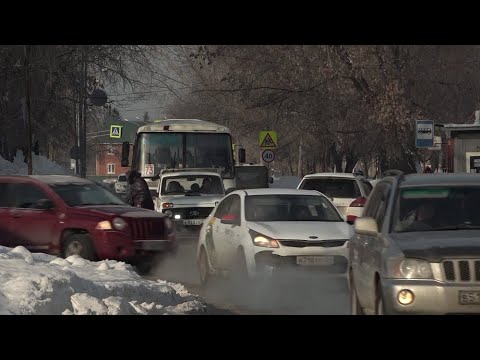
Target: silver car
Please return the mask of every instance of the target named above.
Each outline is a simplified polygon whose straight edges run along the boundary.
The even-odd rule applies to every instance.
[[[118,195],[120,193],[124,194],[127,193],[128,185],[128,180],[125,174],[120,174],[116,180],[114,184],[115,191]]]
[[[349,243],[349,282],[353,314],[455,314],[480,313],[480,212],[478,206],[480,202],[480,174],[414,174],[383,178],[377,183],[368,200],[362,216],[355,221],[355,233]]]

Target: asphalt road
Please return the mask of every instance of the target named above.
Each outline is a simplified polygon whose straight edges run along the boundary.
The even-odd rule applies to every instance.
[[[286,274],[279,283],[265,282],[254,285],[234,284],[231,280],[223,279],[217,279],[206,287],[201,288],[195,261],[196,245],[196,235],[192,233],[178,233],[179,248],[177,254],[159,261],[146,278],[153,279],[161,279],[183,284],[191,293],[199,295],[208,305],[207,314],[245,314],[258,315],[263,314],[286,315],[350,315],[350,309],[347,282],[345,275],[326,275],[316,272],[302,273],[298,272]]]

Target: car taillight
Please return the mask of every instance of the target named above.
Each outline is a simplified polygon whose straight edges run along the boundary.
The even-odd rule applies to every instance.
[[[357,217],[358,216],[352,215],[347,215],[347,222],[351,222],[353,224],[355,221]]]
[[[350,205],[350,207],[364,207],[367,200],[365,197],[357,197]]]

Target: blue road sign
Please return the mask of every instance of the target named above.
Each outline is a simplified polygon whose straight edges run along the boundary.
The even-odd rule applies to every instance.
[[[416,120],[416,148],[429,148],[434,147],[434,120]]]

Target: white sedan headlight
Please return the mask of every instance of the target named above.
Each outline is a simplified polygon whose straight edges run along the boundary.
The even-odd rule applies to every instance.
[[[255,246],[271,248],[278,248],[279,246],[278,241],[259,233],[252,230],[249,230],[250,234],[252,238],[253,243]]]
[[[121,218],[115,218],[112,220],[112,224],[115,229],[118,230],[122,231],[123,230],[127,227],[127,225],[126,221]]]
[[[390,261],[389,266],[389,275],[394,278],[413,279],[433,279],[433,274],[430,263],[427,261],[419,259],[410,259],[406,258],[404,259],[395,259]]]

